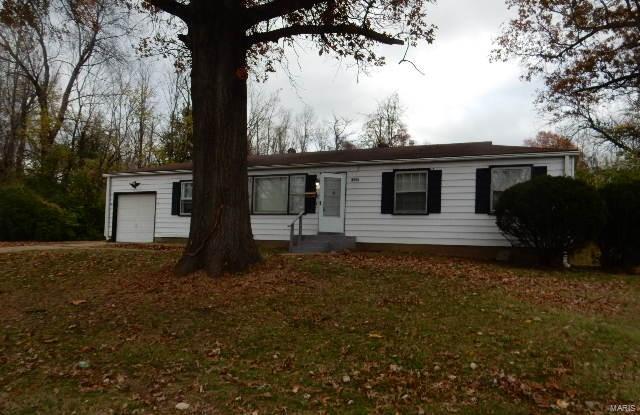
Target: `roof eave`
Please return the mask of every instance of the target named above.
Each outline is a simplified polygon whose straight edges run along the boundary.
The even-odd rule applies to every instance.
[[[534,158],[556,157],[571,156],[579,155],[580,150],[563,150],[559,151],[538,152],[528,153],[500,154],[440,157],[412,158],[385,160],[350,161],[336,162],[319,162],[278,165],[250,166],[248,170],[263,170],[284,169],[338,166],[353,165],[367,165],[390,164],[415,163],[423,162],[473,160],[492,159]],[[191,169],[179,169],[173,170],[161,169],[161,170],[138,172],[128,172],[104,174],[103,177],[144,176],[149,175],[186,174],[193,172]]]

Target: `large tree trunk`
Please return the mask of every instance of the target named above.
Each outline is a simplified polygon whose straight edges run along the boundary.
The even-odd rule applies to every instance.
[[[219,6],[217,2],[201,1],[194,15],[203,17],[191,23],[189,33],[192,55],[192,87],[194,130],[193,173],[193,205],[189,241],[183,256],[175,268],[179,276],[204,269],[210,276],[217,276],[224,272],[240,272],[261,259],[252,234],[249,213],[247,170],[247,103],[246,50],[242,25],[231,16],[225,13],[224,19],[215,13]]]

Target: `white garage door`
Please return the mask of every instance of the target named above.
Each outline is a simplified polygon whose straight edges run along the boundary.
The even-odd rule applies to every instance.
[[[116,242],[153,242],[154,238],[155,204],[155,194],[133,194],[131,195],[118,195],[118,202],[117,217]]]

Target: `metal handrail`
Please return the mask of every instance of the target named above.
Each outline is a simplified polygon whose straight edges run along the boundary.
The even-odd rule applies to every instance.
[[[305,214],[304,210],[298,214],[293,222],[289,225],[290,229],[290,249],[294,246],[299,245],[302,239],[302,219]],[[294,237],[295,229],[295,225],[297,221],[299,224],[299,231],[298,236],[296,241]]]

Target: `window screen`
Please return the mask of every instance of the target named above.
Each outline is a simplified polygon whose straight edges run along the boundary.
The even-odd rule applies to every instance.
[[[427,213],[427,172],[422,172],[396,172],[395,177],[395,213]]]

